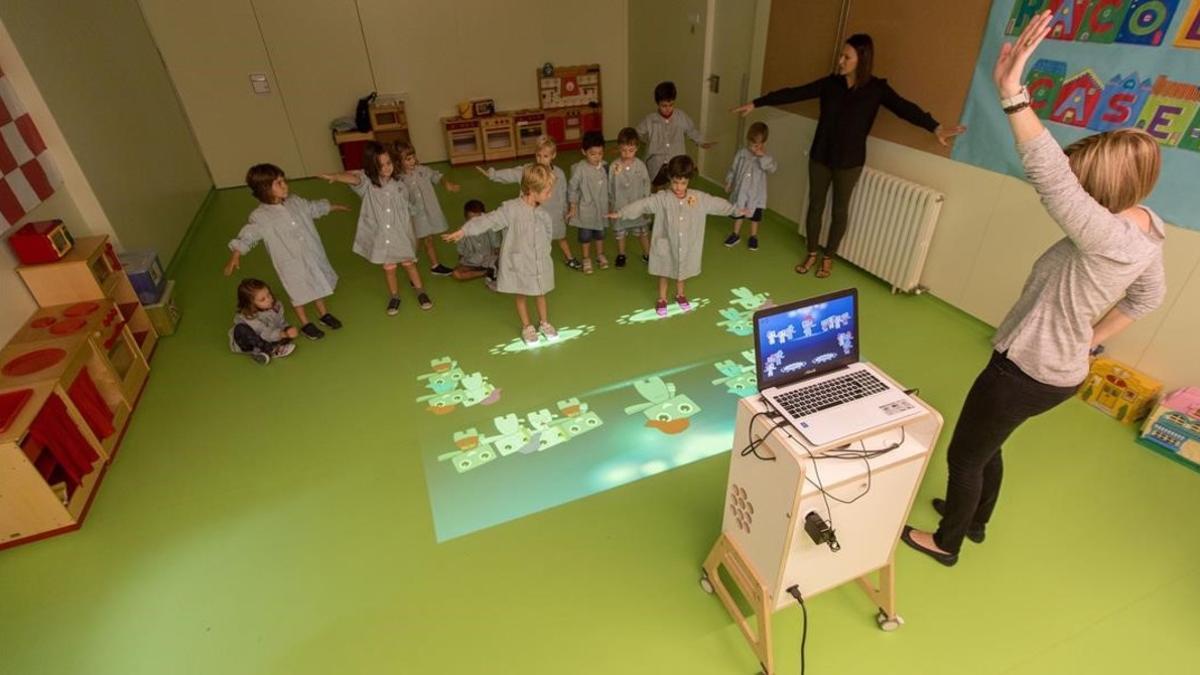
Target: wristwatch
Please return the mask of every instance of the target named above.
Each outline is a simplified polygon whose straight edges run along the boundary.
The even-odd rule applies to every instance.
[[[1030,96],[1027,88],[1022,87],[1018,93],[1011,97],[1005,98],[1001,98],[1000,103],[1005,113],[1011,114],[1029,106],[1031,102]]]
[[[1105,347],[1103,344],[1099,344],[1092,348],[1089,352],[1089,356],[1094,358],[1099,356],[1105,351]]]

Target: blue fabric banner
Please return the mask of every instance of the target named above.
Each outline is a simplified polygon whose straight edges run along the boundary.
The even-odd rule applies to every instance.
[[[1168,222],[1200,231],[1200,0],[993,0],[963,117],[969,131],[955,142],[953,159],[1016,176],[1024,176],[990,73],[1003,42],[1013,40],[1035,14],[1049,8],[1055,13],[1050,35],[1035,54],[1025,79],[1036,111],[1063,146],[1084,136],[1110,129],[1133,126],[1144,129],[1159,139],[1163,154],[1163,168],[1159,183],[1147,203]]]

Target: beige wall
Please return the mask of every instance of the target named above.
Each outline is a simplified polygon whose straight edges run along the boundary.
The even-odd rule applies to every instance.
[[[297,177],[340,169],[327,126],[334,117],[353,115],[355,101],[373,89],[385,94],[405,94],[412,139],[425,162],[446,158],[438,117],[453,114],[459,100],[492,97],[503,110],[538,106],[535,69],[547,61],[561,65],[597,62],[601,65],[606,135],[614,136],[627,117],[627,1],[533,0],[435,2],[401,0],[213,0],[203,3],[182,3],[171,0],[140,0],[149,24],[178,89],[217,186],[241,185],[248,165],[270,160]],[[268,73],[273,90],[269,96],[252,94],[247,76],[250,72]],[[213,48],[215,35],[221,35],[220,48]]]
[[[629,4],[629,121],[631,127],[656,108],[652,90],[659,82],[669,80],[675,82],[678,92],[677,107],[686,112],[699,126],[701,118],[705,34],[708,18],[707,0],[633,0]],[[693,19],[698,16],[699,24],[693,24]]]
[[[135,0],[54,3],[0,0],[0,16],[15,45],[121,244],[128,249],[157,249],[164,264],[168,264],[211,186],[210,177]],[[89,213],[93,210],[82,192],[72,191],[79,212]],[[106,229],[93,218],[86,228]]]

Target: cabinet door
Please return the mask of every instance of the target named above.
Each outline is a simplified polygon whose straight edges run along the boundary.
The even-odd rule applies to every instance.
[[[354,0],[253,0],[253,5],[293,132],[305,175],[339,171],[341,163],[336,147],[331,143],[328,130],[330,120],[350,114],[356,101],[374,89],[366,48]]]

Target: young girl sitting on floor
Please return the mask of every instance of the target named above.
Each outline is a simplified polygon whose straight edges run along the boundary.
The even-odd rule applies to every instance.
[[[234,318],[234,324],[229,331],[229,343],[232,351],[245,354],[261,365],[267,365],[272,358],[287,357],[296,348],[292,340],[300,334],[295,327],[288,325],[283,315],[283,307],[274,297],[268,285],[260,279],[247,278],[240,283],[237,290],[237,311]]]
[[[386,309],[387,315],[397,315],[401,303],[396,272],[397,263],[403,267],[412,287],[416,293],[419,306],[424,310],[431,309],[433,305],[423,286],[416,262],[416,241],[412,219],[415,203],[404,182],[396,175],[397,163],[384,146],[376,142],[368,142],[364,148],[363,170],[319,175],[326,181],[346,183],[362,199],[353,251],[375,264],[382,265],[390,297]]]
[[[549,322],[545,295],[554,288],[554,270],[550,252],[552,227],[549,215],[539,206],[550,198],[555,180],[554,174],[545,166],[536,164],[525,167],[521,183],[521,196],[505,202],[494,211],[469,220],[459,230],[442,236],[445,241],[456,242],[466,236],[472,236],[491,231],[505,231],[500,251],[497,291],[515,295],[517,312],[522,324],[521,338],[529,345],[539,342],[538,331],[548,339],[557,338],[557,332]],[[527,305],[527,296],[534,296],[540,322],[536,329],[530,322]]]
[[[655,218],[651,239],[649,274],[659,277],[656,310],[659,316],[667,316],[667,292],[669,279],[675,279],[676,301],[683,312],[692,308],[685,294],[685,280],[700,274],[706,215],[746,215],[745,210],[738,210],[726,200],[696,190],[688,189],[688,185],[695,172],[695,164],[687,155],[677,155],[665,165],[670,187],[627,205],[618,212],[608,214],[608,218],[628,220],[651,213]]]

